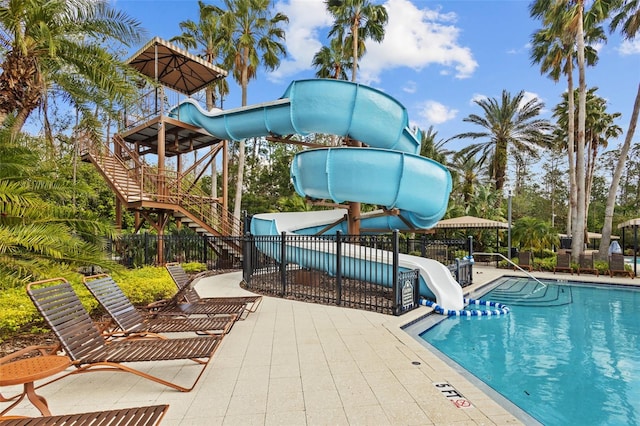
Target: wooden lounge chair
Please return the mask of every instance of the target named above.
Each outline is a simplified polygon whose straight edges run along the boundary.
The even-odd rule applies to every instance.
[[[554,275],[558,271],[562,271],[569,272],[573,275],[573,271],[571,265],[571,257],[569,253],[557,253],[556,264],[554,268]]]
[[[192,281],[179,263],[167,263],[166,268],[178,288],[178,292],[174,298],[181,298],[188,303],[192,304],[227,303],[235,303],[244,304],[246,313],[255,312],[262,300],[262,296],[219,297],[205,298],[201,298],[197,292],[193,287],[195,283],[199,280],[202,274],[197,275]]]
[[[33,418],[29,417],[0,417],[0,425],[5,426],[102,426],[151,426],[160,424],[170,405],[157,405],[155,406],[149,406],[130,408],[126,408],[86,413],[70,414],[40,417]]]
[[[529,251],[523,251],[518,253],[518,261],[519,259],[518,265],[521,269],[526,270],[530,272],[533,270],[533,262],[532,253]]]
[[[592,273],[599,277],[599,271],[594,266],[593,253],[589,255],[583,253],[579,255],[579,265],[577,273],[580,275],[580,273]]]
[[[92,294],[113,320],[114,327],[109,328],[109,332],[140,333],[196,332],[200,334],[225,334],[229,332],[235,321],[237,316],[233,315],[193,318],[178,318],[166,316],[151,317],[152,315],[143,316],[131,303],[111,276],[104,273],[83,278],[83,282]]]
[[[54,379],[50,383],[68,375],[88,371],[94,367],[98,370],[112,370],[129,372],[183,392],[187,392],[193,389],[222,341],[223,335],[170,339],[150,338],[115,340],[107,340],[100,332],[92,320],[69,283],[63,278],[55,278],[31,283],[27,285],[27,292],[32,301],[60,342],[64,351],[76,368],[69,373]],[[185,387],[148,374],[122,364],[127,362],[182,360],[188,359],[203,366],[191,387]]]
[[[627,270],[625,268],[624,256],[619,253],[611,253],[609,261],[609,272],[610,278],[617,274],[622,274],[631,277],[633,280],[634,276],[633,271]]]

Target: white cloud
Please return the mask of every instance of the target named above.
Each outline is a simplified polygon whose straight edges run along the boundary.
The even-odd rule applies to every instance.
[[[419,113],[418,113],[420,117],[424,118],[429,125],[436,124],[440,124],[455,118],[459,110],[451,109],[444,105],[436,101],[428,100],[423,103],[420,107]]]
[[[520,107],[533,99],[537,99],[542,102],[542,100],[538,94],[532,92],[524,91]],[[474,105],[478,102],[488,99],[488,96],[486,95],[476,93],[472,97],[469,102],[470,105]],[[495,97],[499,102],[501,98],[501,93]],[[511,93],[513,98],[517,93]]]
[[[408,0],[388,0],[385,4],[390,18],[385,29],[385,37],[382,43],[376,43],[370,40],[367,43],[367,52],[360,62],[360,81],[366,84],[378,81],[380,73],[384,70],[406,66],[418,70],[433,64],[445,67],[446,71],[453,67],[456,78],[467,78],[473,73],[478,65],[474,59],[471,50],[458,44],[459,28],[454,25],[456,17],[454,13],[443,13],[439,10],[421,9]]]
[[[506,53],[512,55],[518,55],[520,54],[529,52],[532,46],[532,44],[531,43],[527,43],[523,46],[518,48],[512,48],[507,50]]]
[[[520,107],[521,107],[528,102],[534,99],[538,99],[538,101],[542,101],[538,94],[531,92],[527,92],[526,90],[523,94],[523,99],[522,99]]]
[[[469,103],[471,105],[476,105],[476,103],[483,100],[489,98],[485,95],[479,94],[474,94],[470,100]]]
[[[382,43],[366,40],[367,52],[361,60],[358,81],[369,85],[379,82],[379,74],[385,70],[403,67],[419,70],[433,64],[445,67],[440,73],[444,75],[452,73],[458,78],[467,78],[473,73],[478,65],[474,59],[471,50],[458,44],[460,29],[454,25],[457,17],[454,13],[444,13],[439,9],[419,9],[410,0],[388,0],[385,4],[390,18],[385,29],[385,37]],[[322,46],[328,43],[324,35],[333,23],[323,0],[284,0],[276,3],[276,9],[286,14],[289,18],[289,25],[285,28],[288,57],[282,60],[279,69],[269,75],[269,79],[279,81],[302,71],[310,70],[313,56]]]
[[[289,24],[285,26],[286,38],[287,57],[282,60],[279,68],[268,75],[268,79],[272,81],[279,81],[298,72],[310,69],[313,57],[323,45],[324,41],[320,41],[318,33],[323,28],[329,27],[332,23],[332,19],[326,10],[324,0],[290,0],[286,2],[278,2],[275,9],[289,17]]]
[[[637,38],[633,40],[624,40],[618,48],[619,53],[624,56],[627,55],[640,54],[640,38]]]
[[[416,93],[417,89],[417,85],[415,81],[408,80],[402,88],[403,91],[411,94]]]

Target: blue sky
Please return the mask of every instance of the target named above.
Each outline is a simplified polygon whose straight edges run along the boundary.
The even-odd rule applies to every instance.
[[[467,115],[483,113],[473,100],[482,97],[499,98],[504,89],[514,95],[523,89],[528,97],[537,97],[545,103],[545,117],[551,118],[551,109],[559,102],[566,87],[566,81],[555,82],[540,74],[538,65],[531,65],[529,41],[540,24],[529,17],[529,1],[465,1],[388,0],[381,2],[388,10],[389,18],[384,41],[380,44],[367,40],[367,53],[360,62],[359,81],[384,91],[397,99],[407,108],[411,124],[425,129],[432,125],[441,139],[478,128],[462,122]],[[286,29],[288,54],[277,71],[269,73],[261,69],[257,80],[251,80],[248,91],[248,104],[264,102],[279,98],[292,80],[314,77],[316,70],[311,67],[311,59],[321,46],[328,44],[326,34],[332,22],[322,0],[283,0],[275,3],[275,8],[288,16],[290,21]],[[626,133],[640,77],[640,40],[624,41],[617,35],[610,35],[607,44],[598,46],[599,64],[587,70],[586,80],[589,87],[597,86],[599,96],[607,99],[610,113],[619,112],[622,116],[617,123]],[[141,22],[150,37],[157,36],[168,39],[180,33],[179,22],[189,19],[198,21],[198,3],[190,0],[174,1],[116,0],[113,5]],[[231,92],[224,104],[225,109],[241,106],[240,89],[230,76]],[[448,147],[457,150],[469,142],[455,140]],[[610,149],[622,141],[610,141]]]

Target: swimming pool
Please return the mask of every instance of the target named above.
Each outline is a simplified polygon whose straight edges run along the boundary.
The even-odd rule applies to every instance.
[[[506,277],[496,281],[494,288],[482,298],[504,303],[512,307],[509,315],[497,317],[449,317],[419,335],[421,338],[538,421],[548,426],[573,424],[590,425],[617,425],[640,424],[640,290],[582,283],[560,283],[546,280],[542,286],[529,278]]]

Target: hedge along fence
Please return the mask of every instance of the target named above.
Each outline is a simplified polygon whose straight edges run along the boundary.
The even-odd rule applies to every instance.
[[[114,273],[113,277],[134,305],[145,305],[154,301],[170,297],[178,290],[164,267],[145,267],[140,269],[130,270]],[[26,293],[26,288],[15,288],[0,291],[0,342],[20,333],[34,333],[48,331],[44,327],[44,322]],[[56,271],[49,276],[52,278],[61,276],[68,280],[78,295],[85,308],[93,315],[101,314],[98,303],[82,283],[82,275],[71,271]]]

